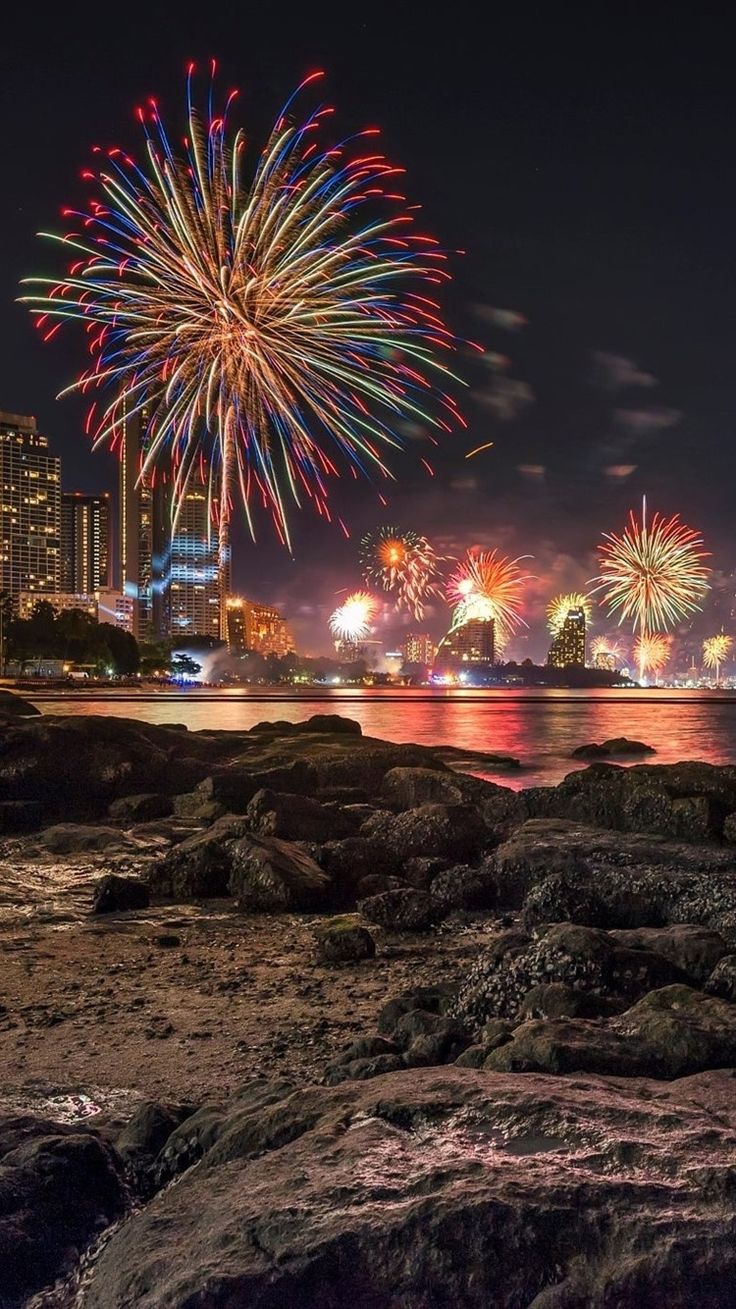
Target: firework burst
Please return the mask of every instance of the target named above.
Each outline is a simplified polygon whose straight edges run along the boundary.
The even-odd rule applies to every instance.
[[[350,594],[343,603],[330,615],[329,624],[330,630],[337,640],[346,642],[355,643],[368,638],[379,603],[369,592],[357,591]]]
[[[519,626],[525,624],[520,612],[520,607],[525,584],[530,580],[530,575],[524,574],[519,567],[522,557],[513,560],[500,555],[497,551],[470,550],[447,583],[447,598],[454,607],[452,626],[453,630],[471,620],[494,621],[496,642],[500,648]]]
[[[704,640],[702,648],[703,652],[703,664],[715,671],[716,686],[719,682],[721,665],[728,656],[733,646],[733,639],[724,632]]]
[[[643,680],[645,673],[653,673],[656,677],[666,665],[670,658],[671,642],[672,638],[666,634],[658,633],[641,633],[636,639],[632,652],[639,669],[639,681]]]
[[[404,531],[391,527],[382,527],[374,533],[367,534],[362,538],[360,558],[362,570],[366,581],[395,594],[397,608],[406,608],[417,620],[423,617],[424,605],[428,598],[440,592],[438,576],[438,558],[427,538],[412,531]]]
[[[613,659],[619,659],[623,657],[624,653],[624,646],[622,642],[616,639],[612,639],[603,635],[593,638],[591,645],[591,653],[594,658],[598,658],[604,656]]]
[[[700,533],[680,522],[678,514],[666,519],[656,513],[648,524],[646,502],[644,498],[641,521],[631,511],[628,524],[621,535],[606,533],[600,551],[600,574],[594,581],[612,615],[618,615],[619,622],[632,621],[634,630],[646,635],[660,628],[665,630],[698,610],[708,589],[709,568],[703,562],[707,556]]]
[[[568,613],[572,610],[579,610],[583,612],[587,626],[592,620],[592,604],[589,596],[579,592],[557,595],[548,604],[546,612],[548,629],[553,636],[557,636],[561,630]]]
[[[122,149],[96,150],[96,165],[83,174],[92,191],[86,209],[63,211],[73,226],[64,234],[47,234],[74,257],[62,279],[30,278],[34,292],[24,296],[46,340],[68,319],[82,320],[87,330],[92,364],[68,390],[104,394],[91,408],[87,427],[95,442],[119,443],[124,421],[146,409],[148,425],[142,478],[161,470],[172,482],[176,509],[192,479],[208,482],[223,558],[229,553],[229,524],[235,499],[241,500],[253,532],[252,510],[258,502],[270,511],[282,542],[288,543],[287,505],[307,497],[328,520],[327,483],[344,465],[355,474],[391,476],[384,457],[399,445],[402,419],[449,431],[460,420],[455,403],[443,389],[452,376],[444,359],[455,343],[439,314],[431,289],[449,277],[436,240],[419,232],[397,189],[398,170],[375,148],[373,127],[340,143],[320,144],[320,132],[332,110],[324,104],[299,121],[293,115],[293,95],[282,111],[250,177],[244,173],[245,135],[229,126],[233,91],[222,108],[200,113],[193,103],[190,67],[186,132],[181,148],[173,144],[153,100],[137,112],[145,134],[145,150],[139,163]]]

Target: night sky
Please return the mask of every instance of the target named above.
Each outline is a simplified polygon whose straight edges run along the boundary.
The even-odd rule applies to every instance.
[[[444,554],[476,544],[534,555],[529,638],[515,642],[513,653],[543,655],[541,600],[558,589],[580,585],[595,572],[594,551],[602,530],[622,528],[625,512],[647,492],[652,507],[677,512],[704,532],[723,589],[736,566],[733,515],[736,408],[736,84],[726,20],[704,14],[680,24],[670,7],[628,5],[487,7],[458,3],[445,7],[442,23],[429,21],[429,6],[396,2],[369,6],[209,5],[14,6],[0,37],[0,151],[4,186],[0,219],[0,409],[34,414],[62,457],[66,489],[96,490],[115,484],[113,459],[90,452],[82,430],[83,403],[54,396],[84,365],[83,335],[72,327],[44,347],[16,298],[20,277],[61,267],[34,232],[59,225],[59,208],[84,198],[79,172],[94,142],[140,147],[134,106],[155,93],[169,125],[182,116],[184,64],[219,59],[223,88],[241,87],[237,118],[258,145],[289,91],[310,70],[324,67],[341,134],[378,122],[388,155],[407,168],[407,195],[424,206],[424,222],[448,249],[462,249],[444,305],[452,328],[485,344],[490,362],[458,361],[469,386],[459,398],[470,427],[431,455],[438,477],[430,481],[417,457],[430,452],[408,437],[406,453],[392,463],[399,479],[386,513],[370,484],[335,483],[334,504],[354,532],[350,543],[307,511],[293,511],[294,558],[281,548],[264,519],[256,547],[236,541],[235,581],[245,593],[282,604],[305,650],[327,649],[326,618],[340,588],[358,584],[357,547],[361,532],[388,520],[426,532]],[[466,462],[466,450],[491,439],[494,449]],[[386,613],[386,635],[399,637],[402,621]],[[444,621],[439,611],[430,624],[439,633]]]

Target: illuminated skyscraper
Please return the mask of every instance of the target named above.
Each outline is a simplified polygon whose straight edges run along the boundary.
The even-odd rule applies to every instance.
[[[451,671],[461,671],[466,668],[482,666],[489,667],[493,665],[495,654],[495,627],[493,619],[483,620],[473,619],[452,630],[441,642],[437,652],[437,662]]]
[[[59,458],[50,454],[46,437],[38,433],[35,418],[0,412],[0,591],[8,591],[16,606],[21,592],[38,593],[58,592],[60,588],[61,475]]]
[[[174,636],[184,633],[206,635],[218,638],[220,634],[220,600],[218,566],[218,537],[210,521],[208,496],[205,488],[187,492],[183,500],[171,541],[170,580],[171,628]]]
[[[288,627],[278,610],[270,606],[232,596],[227,605],[228,631],[227,638],[230,651],[236,654],[252,650],[264,655],[274,654],[283,655],[295,649],[294,640]]]
[[[547,659],[548,666],[559,668],[585,666],[586,634],[586,622],[584,612],[580,609],[570,609],[558,634],[552,642]]]
[[[109,588],[111,584],[111,515],[109,494],[87,495],[76,492],[61,492],[61,590],[66,593],[91,594],[102,588]]]
[[[169,633],[169,591],[171,534],[169,489],[162,475],[143,480],[140,475],[146,446],[147,412],[144,410],[129,417],[124,412],[118,433],[119,477],[119,527],[118,586],[132,604],[132,632],[138,638],[161,638]]]

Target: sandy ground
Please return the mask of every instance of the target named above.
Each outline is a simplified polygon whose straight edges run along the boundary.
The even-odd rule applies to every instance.
[[[377,935],[377,958],[355,964],[329,966],[316,962],[310,916],[244,916],[218,901],[205,907],[167,906],[136,913],[95,918],[72,915],[65,921],[11,923],[0,929],[0,1030],[3,1054],[0,1076],[0,1105],[42,1107],[45,1098],[73,1093],[110,1103],[139,1095],[197,1100],[230,1092],[253,1076],[276,1075],[312,1081],[337,1052],[359,1034],[374,1034],[377,1012],[386,999],[413,985],[452,979],[462,973],[492,931],[488,921],[397,939]],[[101,871],[85,867],[84,882]]]

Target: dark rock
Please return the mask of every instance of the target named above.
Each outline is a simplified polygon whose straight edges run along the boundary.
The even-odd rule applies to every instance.
[[[362,1081],[391,1072],[396,1071],[404,1066],[400,1051],[391,1043],[379,1037],[369,1038],[356,1042],[337,1060],[327,1067],[322,1080],[327,1085],[335,1085],[344,1081]]]
[[[96,884],[91,912],[98,914],[135,910],[147,908],[150,903],[150,890],[148,885],[138,878],[114,874],[107,874]]]
[[[491,782],[447,770],[444,764],[438,762],[436,767],[394,767],[384,775],[380,792],[382,801],[390,808],[399,811],[413,808],[430,803],[461,804],[467,802],[477,804],[487,796],[501,789]]]
[[[486,827],[477,808],[469,804],[426,804],[395,815],[378,812],[364,824],[361,830],[363,835],[381,842],[399,858],[405,860],[415,856],[443,856],[452,861],[463,861],[477,856],[489,840]]]
[[[108,815],[114,821],[129,825],[168,817],[173,811],[173,802],[172,797],[156,793],[144,793],[136,795],[124,796],[112,802],[108,809]]]
[[[463,864],[441,871],[432,881],[430,888],[430,897],[443,915],[456,910],[465,911],[476,911],[492,909],[495,905],[496,889],[495,881],[483,867],[475,868]]]
[[[294,841],[321,842],[337,840],[354,834],[359,824],[344,816],[339,809],[330,808],[308,797],[261,789],[253,797],[248,806],[247,817],[252,830],[260,836],[271,836]]]
[[[149,886],[155,895],[182,901],[211,897],[226,896],[229,892],[229,880],[233,865],[232,842],[247,830],[245,818],[228,815],[219,819],[204,831],[200,831],[180,842],[161,859],[155,862],[148,871]]]
[[[398,1020],[394,1034],[396,1042],[405,1051],[404,1060],[408,1066],[419,1067],[454,1061],[470,1043],[470,1039],[460,1024],[455,1020],[423,1010],[417,1009],[404,1014]]]
[[[225,1136],[228,1149],[247,1151],[247,1141],[252,1141],[258,1151],[258,1144],[263,1142],[265,1132],[252,1136],[253,1125],[259,1125],[261,1111],[287,1098],[295,1089],[293,1084],[284,1080],[266,1080],[258,1079],[245,1084],[226,1108],[221,1103],[205,1104],[184,1119],[167,1138],[156,1160],[155,1177],[157,1186],[163,1186],[187,1169],[215,1146],[221,1137]]]
[[[30,1295],[70,1271],[86,1248],[104,1228],[122,1215],[127,1204],[122,1164],[110,1145],[82,1126],[65,1126],[35,1118],[6,1118],[0,1122],[0,1301],[5,1309],[20,1309]]]
[[[439,856],[414,856],[404,861],[401,867],[401,877],[407,883],[421,890],[429,890],[431,884],[435,877],[447,867],[447,861],[445,857]]]
[[[112,847],[120,847],[126,840],[118,828],[102,826],[81,825],[73,823],[61,823],[47,828],[41,832],[39,840],[53,854],[74,854],[100,851]]]
[[[437,907],[427,893],[409,887],[387,891],[358,902],[358,911],[370,922],[376,924],[391,932],[419,932],[428,930],[436,921],[438,916]]]
[[[609,739],[600,744],[591,743],[577,747],[571,753],[571,758],[595,759],[616,756],[648,754],[656,753],[655,748],[645,743],[623,737]]]
[[[191,1105],[175,1104],[147,1101],[140,1105],[116,1139],[115,1146],[134,1180],[137,1190],[145,1196],[150,1195],[155,1185],[155,1160],[174,1130],[195,1112],[195,1107]]]
[[[274,838],[256,838],[248,834],[232,842],[230,848],[231,868],[228,886],[229,892],[237,898],[240,908],[247,911],[281,912],[285,910],[307,910],[315,907],[324,900],[329,887],[329,879],[312,858],[294,843]]]
[[[489,1052],[483,1044],[475,1044],[467,1047],[454,1061],[456,1066],[460,1067],[476,1069],[482,1068]]]
[[[382,874],[372,874],[361,878],[355,889],[355,895],[359,903],[368,898],[373,898],[387,892],[403,888],[407,885],[402,879]]]
[[[682,972],[684,979],[697,986],[702,986],[712,973],[721,958],[728,953],[728,947],[720,933],[704,927],[682,924],[661,928],[640,928],[632,930],[615,930],[610,932],[610,936],[621,945],[630,949],[652,951],[668,960]]]
[[[336,890],[341,890],[348,896],[366,876],[383,876],[396,872],[401,864],[380,842],[359,835],[323,843],[315,853],[315,859],[330,876]]]
[[[563,983],[541,983],[528,992],[521,1003],[518,1016],[522,1021],[535,1018],[553,1019],[566,1018],[593,1018],[611,1015],[620,1011],[625,1007],[598,994],[579,990]]]
[[[316,714],[303,721],[293,725],[293,730],[298,733],[320,733],[341,734],[353,736],[362,736],[362,726],[355,720],[334,714]]]
[[[40,802],[31,800],[5,800],[0,802],[0,834],[11,834],[21,832],[35,831],[41,826],[43,819],[43,808]]]
[[[172,804],[173,814],[178,818],[188,820],[190,819],[202,824],[211,824],[225,815],[225,808],[220,802],[209,799],[205,794],[198,789],[191,792],[187,792],[173,797]]]
[[[736,954],[731,953],[723,956],[716,965],[705,984],[705,992],[732,1002],[736,1002]]]
[[[26,718],[40,716],[41,711],[29,701],[17,694],[6,689],[0,689],[0,717],[12,719],[17,718]]]
[[[375,957],[375,943],[370,933],[357,916],[345,916],[327,918],[314,928],[319,958],[327,962],[350,962]]]
[[[378,1032],[388,1035],[393,1035],[400,1017],[410,1011],[419,1009],[436,1014],[446,1014],[457,989],[444,983],[431,986],[423,986],[414,988],[388,1000],[379,1012],[377,1023]]]
[[[163,1304],[221,1309],[243,1303],[265,1309],[305,1304],[317,1309],[376,1308],[400,1303],[403,1309],[437,1309],[441,1306],[579,1309],[595,1306],[721,1309],[732,1302],[736,1271],[732,1208],[715,1176],[736,1167],[736,1141],[731,1120],[689,1099],[688,1087],[612,1082],[593,1076],[562,1080],[533,1074],[524,1079],[454,1067],[400,1071],[378,1080],[307,1089],[246,1116],[223,1134],[199,1165],[121,1225],[101,1252],[85,1290],[85,1309],[159,1309]]]

